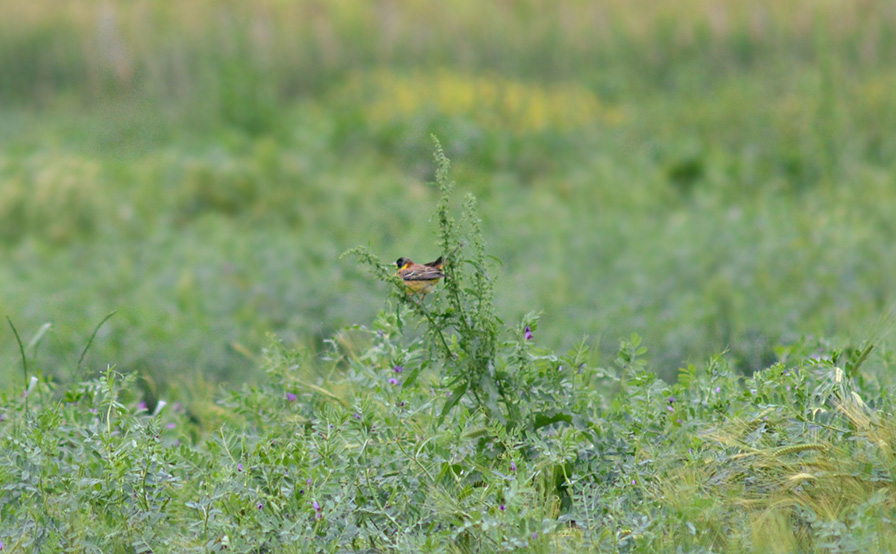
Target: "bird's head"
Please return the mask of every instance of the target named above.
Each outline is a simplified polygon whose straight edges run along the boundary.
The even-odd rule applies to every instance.
[[[410,259],[402,257],[400,257],[400,258],[396,260],[395,264],[398,269],[401,269],[412,263]]]

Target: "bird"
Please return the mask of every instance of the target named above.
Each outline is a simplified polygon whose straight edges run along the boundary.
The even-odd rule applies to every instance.
[[[432,262],[421,264],[415,263],[411,259],[403,257],[396,260],[395,264],[398,269],[397,273],[403,280],[410,293],[418,293],[424,295],[432,291],[438,281],[446,275],[442,272],[443,260],[441,256]]]

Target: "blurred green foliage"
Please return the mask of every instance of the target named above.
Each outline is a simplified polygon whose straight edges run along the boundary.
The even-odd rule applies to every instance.
[[[360,243],[384,259],[437,257],[436,236],[429,135],[438,135],[454,163],[459,188],[476,194],[488,251],[503,261],[494,298],[496,314],[509,321],[541,310],[540,338],[563,350],[590,336],[601,359],[633,331],[645,337],[656,369],[669,377],[682,365],[727,348],[737,368],[751,372],[775,361],[775,347],[809,333],[842,339],[884,332],[893,302],[896,139],[896,14],[888,2],[775,2],[529,1],[509,3],[351,2],[55,2],[39,0],[0,4],[0,315],[9,315],[26,339],[50,321],[54,328],[27,353],[41,372],[68,379],[93,327],[111,310],[119,311],[99,332],[84,366],[135,370],[160,385],[174,377],[250,380],[256,364],[244,354],[257,351],[269,330],[291,343],[317,344],[348,323],[365,323],[382,307],[386,290],[338,254]],[[19,367],[12,334],[0,331],[0,375],[14,375]]]

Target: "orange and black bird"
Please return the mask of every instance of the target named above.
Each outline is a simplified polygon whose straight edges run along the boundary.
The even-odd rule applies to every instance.
[[[432,291],[438,281],[446,275],[442,271],[443,259],[441,256],[434,261],[424,264],[415,263],[411,259],[402,257],[397,260],[395,264],[398,269],[397,273],[402,279],[411,293],[419,293],[424,295]]]

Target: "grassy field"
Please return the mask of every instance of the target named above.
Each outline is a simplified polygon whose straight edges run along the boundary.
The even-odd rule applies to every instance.
[[[570,551],[835,552],[892,550],[891,360],[896,237],[896,10],[887,2],[608,1],[431,2],[54,2],[0,4],[0,315],[8,317],[0,333],[2,476],[0,541],[14,549],[145,552],[229,549],[233,551],[303,551],[316,536],[322,551]],[[360,260],[431,259],[445,252],[446,232],[459,240],[458,277],[486,265],[490,281],[435,294],[428,319]],[[433,133],[452,162],[453,195],[434,184]],[[473,337],[456,316],[459,305],[472,309],[489,333]],[[95,532],[62,521],[68,506],[86,523],[106,509]],[[398,389],[386,380],[396,364],[416,376]],[[467,193],[476,196],[478,228],[463,218]],[[433,320],[445,324],[448,345],[431,333]],[[633,333],[647,349],[633,363]],[[439,227],[445,213],[457,218],[460,228]],[[338,467],[372,466],[364,478]],[[488,311],[469,307],[486,295]],[[492,346],[473,353],[464,341]],[[341,256],[361,244],[363,256]]]

